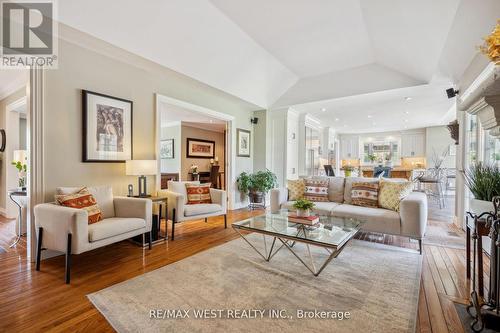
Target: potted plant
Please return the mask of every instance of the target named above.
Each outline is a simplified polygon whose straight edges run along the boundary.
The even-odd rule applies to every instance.
[[[194,164],[193,163],[190,167],[190,169],[192,176],[192,180],[196,181],[199,180],[198,166]]]
[[[18,171],[18,185],[22,190],[26,190],[26,182],[27,166],[26,161],[22,161],[16,160],[18,161],[12,161],[11,164],[15,166]]]
[[[478,215],[484,212],[490,212],[495,210],[492,201],[493,197],[500,195],[500,170],[498,166],[478,162],[471,165],[469,169],[464,172],[465,182],[467,186],[474,196],[474,198],[470,200],[470,207],[473,212]]]
[[[353,169],[354,171],[354,167],[350,165],[346,165],[341,169],[344,171],[345,177],[350,177],[352,174]]]
[[[293,206],[296,210],[296,212],[297,216],[302,217],[309,217],[311,213],[311,209],[313,209],[315,205],[314,203],[306,199],[301,198],[303,199],[297,199],[293,205]]]
[[[373,164],[376,160],[377,158],[375,154],[371,153],[372,154],[368,154],[367,157],[370,162],[371,163]]]
[[[259,171],[253,174],[249,174],[245,172],[241,173],[237,179],[237,183],[238,189],[242,194],[248,195],[251,203],[263,203],[265,194],[273,188],[277,186],[277,178],[275,174],[270,171],[266,169],[266,171]]]

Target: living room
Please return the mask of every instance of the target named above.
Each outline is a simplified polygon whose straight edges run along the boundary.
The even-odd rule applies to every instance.
[[[500,80],[500,4],[497,0],[404,1],[235,1],[219,0],[134,2],[130,1],[64,0],[39,6],[15,1],[2,2],[2,19],[9,28],[3,41],[0,80],[12,74],[12,68],[36,57],[37,63],[25,64],[29,73],[25,112],[27,133],[25,173],[18,175],[13,151],[3,152],[0,167],[26,183],[5,184],[1,191],[25,195],[21,210],[0,217],[0,225],[10,225],[9,244],[21,239],[11,250],[0,253],[3,310],[0,314],[0,331],[21,331],[218,332],[235,331],[442,332],[499,331],[498,243],[500,179],[497,111]],[[31,31],[37,48],[20,47],[24,30]],[[9,100],[1,99],[1,124],[10,145],[5,105]],[[25,23],[21,11],[37,18]],[[42,44],[50,45],[49,53],[38,53]],[[22,222],[26,231],[13,230]]]

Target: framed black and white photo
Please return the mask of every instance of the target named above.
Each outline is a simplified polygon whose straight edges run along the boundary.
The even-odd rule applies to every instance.
[[[83,162],[123,162],[132,159],[132,124],[133,102],[128,100],[102,94],[85,90],[82,90],[83,132],[82,131],[83,139]]]
[[[163,159],[174,159],[174,139],[167,139],[165,140],[161,140],[160,143],[160,158]]]
[[[251,132],[247,130],[241,129],[237,129],[237,156],[242,157],[250,157],[251,133]]]
[[[187,150],[186,154],[188,158],[215,158],[215,141],[205,140],[199,139],[187,138],[187,144],[186,146]]]

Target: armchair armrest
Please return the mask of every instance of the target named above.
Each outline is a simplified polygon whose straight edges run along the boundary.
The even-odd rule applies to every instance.
[[[158,196],[166,196],[168,200],[168,216],[171,220],[173,217],[173,209],[177,210],[176,211],[176,221],[181,221],[184,217],[184,213],[185,199],[183,194],[178,193],[167,190],[162,190],[158,191]]]
[[[276,189],[271,189],[270,195],[271,207],[271,212],[276,212],[280,210],[282,204],[287,202],[288,198],[288,189],[286,188],[274,188]]]
[[[34,211],[36,228],[42,227],[44,231],[42,246],[48,249],[65,252],[67,245],[67,236],[70,232],[73,238],[72,247],[72,252],[76,254],[81,253],[86,251],[88,246],[88,214],[86,210],[67,207],[49,203],[36,205]]]
[[[152,227],[152,201],[146,198],[117,197],[118,196],[113,198],[115,213],[116,217],[131,217],[144,219],[146,222],[146,231],[150,231]]]
[[[210,194],[212,202],[221,205],[224,213],[225,215],[227,211],[227,195],[226,191],[217,189],[210,188]]]
[[[426,230],[428,214],[427,203],[427,196],[421,192],[413,192],[400,202],[401,231],[401,234],[407,236],[422,239]]]

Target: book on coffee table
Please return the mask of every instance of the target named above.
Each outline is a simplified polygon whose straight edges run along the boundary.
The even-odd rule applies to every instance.
[[[288,221],[290,222],[303,224],[308,225],[313,225],[319,222],[319,217],[317,216],[310,216],[306,217],[298,216],[295,214],[290,214],[288,217]]]

